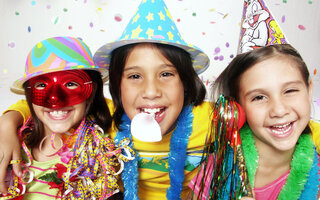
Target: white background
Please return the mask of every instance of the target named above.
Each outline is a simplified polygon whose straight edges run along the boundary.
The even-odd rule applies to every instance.
[[[91,49],[93,53],[105,43],[115,40],[120,36],[139,4],[141,0],[0,0],[0,51],[1,55],[0,70],[0,112],[4,111],[10,105],[23,97],[10,92],[9,87],[16,79],[23,75],[26,56],[32,47],[38,42],[49,37],[60,36],[70,36],[82,38]],[[199,47],[208,54],[211,60],[210,67],[203,73],[199,75],[209,90],[210,86],[214,80],[227,65],[235,55],[237,51],[243,6],[243,0],[164,0],[184,40]],[[315,86],[314,91],[314,103],[312,117],[319,120],[320,116],[320,55],[319,51],[320,43],[320,0],[265,0],[265,2],[284,33],[287,41],[297,48],[307,63]],[[223,56],[224,60],[214,60],[216,56]],[[109,96],[108,91],[106,85],[106,96]]]

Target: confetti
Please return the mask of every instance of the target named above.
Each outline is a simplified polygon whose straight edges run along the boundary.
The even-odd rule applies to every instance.
[[[317,73],[317,69],[314,69],[313,74],[316,75]]]
[[[287,0],[283,0],[283,3],[287,3]]]
[[[92,28],[94,26],[92,21],[91,23],[90,21],[89,26]]]
[[[28,32],[31,32],[31,28],[32,27],[28,26]]]
[[[216,55],[217,54],[220,52],[220,48],[218,47],[216,47],[214,51]]]
[[[319,107],[320,105],[320,99],[319,97],[316,101],[316,103]]]
[[[207,33],[203,32],[202,31],[202,35],[205,35]]]
[[[3,73],[6,74],[8,74],[8,69],[3,69]]]
[[[10,48],[14,48],[15,46],[15,42],[9,42],[8,45]]]
[[[58,24],[59,21],[59,17],[55,16],[52,18],[52,23],[54,24]]]
[[[121,22],[122,20],[122,15],[120,14],[116,14],[114,18],[116,20],[114,21]]]
[[[219,58],[220,61],[223,61],[224,60],[224,56],[222,54]]]
[[[227,48],[230,47],[230,45],[227,41],[225,45]]]
[[[36,1],[31,1],[31,4],[33,7],[36,3]]]
[[[226,13],[223,17],[224,20],[228,15],[228,13]]]
[[[306,30],[306,28],[302,25],[298,25],[298,28],[301,30]]]
[[[70,24],[68,27],[69,30],[72,30],[72,26]]]
[[[63,11],[66,12],[69,10],[66,8],[64,8]]]
[[[312,1],[310,0],[307,2],[310,4],[312,4]]]
[[[19,16],[17,15],[20,15],[20,13],[16,11],[15,14],[15,15]]]
[[[235,56],[232,54],[231,53],[230,58],[233,58]]]
[[[196,15],[195,11],[193,14],[192,12],[192,16],[196,16]]]
[[[285,22],[286,18],[285,16],[282,16],[281,21],[283,24]]]
[[[51,8],[51,5],[47,5],[46,8],[49,9]]]
[[[177,22],[180,22],[182,20],[179,18],[178,17]]]

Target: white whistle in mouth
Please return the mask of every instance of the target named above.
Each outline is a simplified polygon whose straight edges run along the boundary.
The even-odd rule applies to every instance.
[[[141,141],[148,142],[157,142],[162,140],[161,129],[159,125],[155,119],[154,118],[154,114],[143,113],[139,113],[132,119],[131,124],[131,133],[133,137]]]

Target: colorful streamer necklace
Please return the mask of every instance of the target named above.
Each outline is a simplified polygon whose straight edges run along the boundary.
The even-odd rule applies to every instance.
[[[64,199],[104,199],[109,197],[116,193],[119,189],[117,182],[117,175],[122,171],[124,163],[128,161],[132,157],[136,154],[126,145],[130,142],[125,139],[120,141],[118,146],[115,146],[113,141],[108,137],[104,137],[104,132],[99,126],[95,124],[93,117],[83,118],[81,123],[78,127],[66,140],[58,151],[52,155],[58,154],[65,165],[59,163],[55,165],[55,172],[39,177],[40,180],[47,181],[51,188],[58,188],[59,192],[56,197]],[[12,175],[12,183],[9,191],[10,195],[5,197],[0,196],[0,200],[16,198],[22,198],[25,191],[25,186],[32,181],[33,177],[27,182],[22,179]],[[20,130],[19,137],[22,142],[25,136],[32,131],[33,125],[32,119],[30,117]],[[33,172],[28,169],[33,159],[30,151],[23,141],[22,146],[30,162],[28,163],[21,162],[25,168],[23,173],[29,173],[31,176]],[[51,145],[53,145],[54,133],[51,136]],[[125,156],[121,154],[122,151],[128,154]],[[114,168],[121,165],[118,171]],[[71,154],[71,156],[65,156],[64,154]],[[76,138],[75,142],[70,138]],[[68,157],[68,159],[62,159],[64,157]]]
[[[179,116],[177,123],[176,128],[173,132],[170,142],[169,165],[170,186],[167,190],[167,199],[172,200],[181,199],[180,195],[182,191],[182,186],[184,179],[184,170],[186,155],[187,147],[192,130],[193,119],[192,106],[185,106]],[[139,179],[138,166],[139,156],[137,152],[135,159],[125,163],[125,166],[121,176],[123,181],[125,190],[124,193],[124,200],[139,200],[137,187],[138,185],[138,177]],[[122,118],[122,122],[115,138],[115,143],[118,144],[122,140],[126,138],[130,139],[129,147],[133,148],[132,138],[131,136],[130,127],[131,121],[125,113]]]
[[[301,134],[296,146],[291,163],[291,169],[288,177],[285,184],[282,189],[278,196],[278,200],[291,199],[291,200],[298,199],[315,199],[318,193],[319,179],[319,165],[319,157],[316,151],[310,134]],[[258,163],[259,158],[254,139],[252,131],[247,124],[240,131],[245,159],[248,171],[248,175],[253,188],[254,186],[254,179]]]

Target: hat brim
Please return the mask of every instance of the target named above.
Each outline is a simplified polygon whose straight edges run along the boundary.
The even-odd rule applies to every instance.
[[[111,55],[112,51],[120,47],[131,44],[142,43],[155,43],[166,44],[178,47],[183,49],[190,54],[193,63],[193,67],[195,70],[197,74],[199,74],[203,72],[208,68],[210,63],[209,58],[204,52],[197,47],[192,45],[182,44],[156,39],[147,39],[141,38],[143,39],[130,39],[120,40],[113,42],[108,43],[99,48],[94,55],[93,59],[94,59],[95,64],[100,67],[108,68],[110,64]]]

